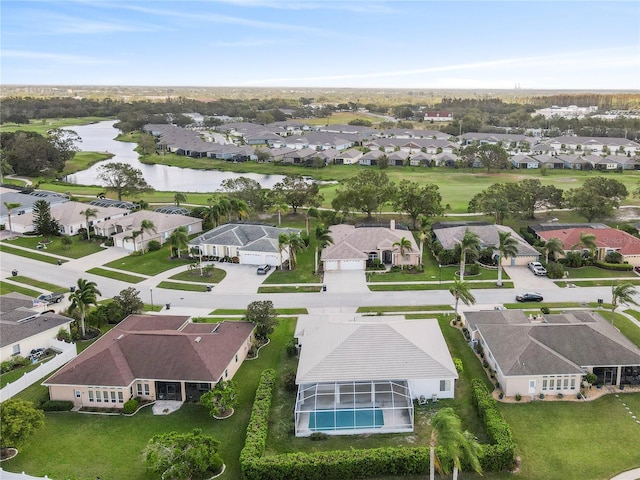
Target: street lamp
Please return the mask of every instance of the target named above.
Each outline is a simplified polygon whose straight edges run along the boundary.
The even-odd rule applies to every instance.
[[[442,274],[441,276],[442,269],[441,271],[442,266],[441,264],[437,265],[439,266],[439,283],[441,286],[442,280]]]
[[[153,312],[154,308],[153,295],[153,291],[152,288],[149,288],[150,292],[151,309]]]

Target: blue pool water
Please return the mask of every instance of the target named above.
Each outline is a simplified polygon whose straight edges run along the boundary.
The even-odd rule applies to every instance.
[[[331,430],[346,430],[376,428],[381,428],[384,424],[383,412],[379,409],[342,409],[340,410],[322,410],[310,413],[309,425],[309,429],[314,431]]]

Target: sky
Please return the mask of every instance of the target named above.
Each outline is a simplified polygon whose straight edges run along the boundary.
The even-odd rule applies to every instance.
[[[65,1],[0,0],[0,81],[2,85],[109,85],[354,88],[513,89],[640,89],[640,1],[454,1],[291,0],[287,1],[232,0],[186,1],[87,0]]]

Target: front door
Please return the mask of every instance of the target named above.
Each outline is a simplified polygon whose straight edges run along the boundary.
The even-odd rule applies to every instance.
[[[175,385],[171,384],[167,384],[167,400],[176,400],[176,389]]]
[[[536,380],[529,380],[529,384],[528,393],[530,394],[534,394],[536,390]]]

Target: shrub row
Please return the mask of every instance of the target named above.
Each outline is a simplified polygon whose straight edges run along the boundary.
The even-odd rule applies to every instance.
[[[131,414],[135,413],[138,408],[139,404],[138,400],[134,399],[131,399],[124,403],[123,408],[122,410],[124,414]]]
[[[513,442],[512,433],[509,425],[496,407],[496,401],[486,387],[482,380],[478,379],[472,379],[472,400],[477,411],[478,415],[483,423],[486,433],[492,444],[488,445],[483,445],[483,451],[481,462],[483,470],[490,471],[498,471],[503,470],[512,466],[515,458],[515,445]]]
[[[600,268],[609,270],[620,271],[631,271],[634,267],[630,264],[624,264],[608,263],[598,260],[594,261],[594,265]]]
[[[45,411],[71,411],[73,407],[73,402],[69,401],[58,401],[48,400],[42,404],[42,409]]]

